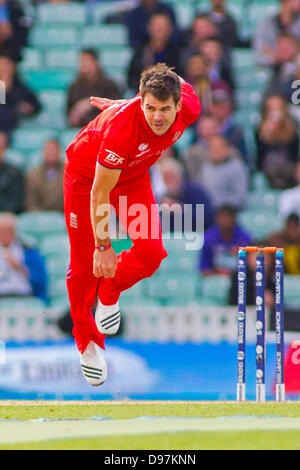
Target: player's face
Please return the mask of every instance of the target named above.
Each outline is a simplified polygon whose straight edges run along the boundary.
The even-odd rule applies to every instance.
[[[154,133],[159,136],[165,134],[170,127],[176,119],[177,112],[181,110],[181,101],[179,101],[176,106],[173,97],[171,97],[165,101],[160,101],[155,98],[151,93],[147,93],[144,98],[142,102],[142,109],[144,113],[146,121]]]

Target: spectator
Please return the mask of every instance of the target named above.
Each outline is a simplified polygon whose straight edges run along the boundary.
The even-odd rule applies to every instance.
[[[7,212],[0,213],[0,297],[21,296],[35,296],[48,303],[47,288],[47,274],[44,261],[37,249],[29,245],[17,237],[17,222],[14,214]]]
[[[279,34],[290,34],[299,40],[300,38],[300,4],[298,0],[280,0],[280,8],[278,14],[268,17],[259,24],[254,36],[253,42],[253,46],[258,64],[264,66],[272,66],[276,63],[278,38]]]
[[[296,164],[295,170],[296,186],[290,189],[283,190],[279,199],[279,213],[282,220],[285,220],[290,214],[295,213],[300,217],[300,162],[298,157],[298,161]]]
[[[184,71],[184,77],[186,81],[192,85],[198,96],[200,100],[202,108],[202,112],[209,110],[211,104],[212,94],[215,89],[225,89],[229,94],[231,90],[230,87],[224,80],[209,76],[210,67],[210,63],[204,54],[194,53],[189,56],[186,67]]]
[[[186,32],[186,36],[184,40],[184,44],[181,53],[180,63],[182,69],[186,69],[187,62],[189,57],[194,54],[198,54],[200,45],[206,38],[214,37],[218,37],[218,29],[206,14],[198,14],[194,19],[192,24],[190,30]]]
[[[255,135],[257,151],[257,170],[264,172],[272,189],[286,189],[295,185],[295,165],[298,159],[299,151],[299,140],[296,126],[288,111],[287,103],[281,96],[271,95],[264,103],[261,122],[256,130]]]
[[[212,83],[216,83],[220,81],[220,80],[225,81],[229,85],[231,90],[235,89],[234,88],[234,81],[232,72],[231,65],[223,60],[223,46],[221,41],[216,37],[211,37],[203,40],[200,44],[200,52],[205,56],[208,61],[208,75]]]
[[[16,127],[20,118],[32,116],[40,111],[41,107],[38,99],[33,92],[26,87],[16,73],[16,62],[11,57],[4,55],[0,55],[0,80],[5,84],[6,98],[6,104],[0,106],[0,131],[10,134]]]
[[[86,49],[81,52],[80,56],[79,71],[76,79],[70,87],[68,91],[67,102],[67,113],[69,121],[71,127],[83,127],[86,125],[99,114],[99,110],[91,106],[89,98],[92,96],[101,96],[112,99],[117,99],[121,98],[121,94],[117,86],[114,81],[106,77],[99,64],[97,54],[94,50]]]
[[[14,166],[4,161],[4,156],[8,143],[8,136],[4,133],[0,131],[0,211],[9,211],[17,214],[23,210],[24,196],[24,177],[22,172]]]
[[[38,210],[45,211],[49,210],[56,211],[63,211],[63,182],[64,164],[61,158],[61,151],[58,140],[49,140],[44,144],[43,156],[43,160],[40,166],[29,171],[26,176],[25,180],[26,204],[26,210],[31,211]]]
[[[209,113],[217,119],[220,127],[220,134],[224,136],[230,144],[237,148],[242,156],[245,162],[249,164],[249,154],[243,133],[243,129],[235,122],[232,116],[234,106],[232,96],[226,89],[222,88],[213,89],[211,105],[209,111]]]
[[[173,27],[169,15],[162,13],[157,13],[152,15],[148,25],[149,39],[146,43],[136,49],[129,66],[128,73],[128,85],[131,90],[138,92],[139,86],[140,76],[143,70],[148,66],[156,64],[160,62],[165,63],[169,66],[175,67],[177,73],[181,74],[178,65],[179,50],[177,46],[172,44],[171,39]]]
[[[225,48],[230,49],[233,47],[249,46],[249,44],[240,40],[238,33],[238,27],[236,21],[228,12],[225,5],[226,0],[210,0],[212,6],[211,10],[207,12],[208,17],[215,25],[217,27],[219,36]]]
[[[204,236],[205,242],[199,258],[199,269],[204,276],[220,274],[231,276],[236,268],[236,258],[239,246],[246,246],[251,244],[251,235],[238,225],[236,218],[236,212],[235,208],[229,205],[225,205],[219,207],[216,213],[214,225],[207,230]]]
[[[180,40],[179,35],[179,31],[177,27],[175,14],[171,6],[163,2],[155,0],[140,0],[139,5],[128,13],[127,20],[127,24],[128,28],[130,45],[134,48],[138,48],[149,41],[149,32],[148,25],[151,17],[155,14],[165,14],[169,16],[172,24],[172,36],[171,40],[172,44],[178,44]]]
[[[196,142],[191,145],[182,155],[182,158],[185,164],[188,176],[191,180],[196,181],[200,180],[201,169],[203,162],[208,160],[207,150],[208,146],[208,142],[211,137],[219,134],[219,125],[217,120],[215,117],[208,114],[201,114],[199,119],[196,125],[196,131],[197,137]]]
[[[248,174],[247,169],[239,154],[237,149],[228,144],[225,138],[221,135],[211,136],[208,144],[207,153],[208,158],[204,160],[200,170],[199,181],[207,192],[212,202],[214,209],[224,205],[230,205],[237,210],[243,209],[246,203],[248,188]]]
[[[22,49],[26,46],[29,27],[28,19],[26,19],[23,7],[19,1],[13,0],[1,0],[0,5],[0,54],[9,53],[17,63],[22,59]]]
[[[282,231],[270,235],[268,242],[268,246],[274,246],[284,248],[284,261],[285,273],[288,274],[300,275],[300,238],[299,217],[296,213],[292,213],[285,219],[285,225]]]
[[[178,210],[180,223],[181,228],[190,231],[195,231],[199,229],[202,222],[197,214],[197,204],[204,204],[204,229],[212,224],[213,220],[213,210],[208,195],[199,183],[189,181],[184,175],[184,169],[180,162],[166,156],[159,164],[165,186],[166,186],[166,193],[160,199],[159,203],[167,205],[172,210]],[[174,218],[171,212],[170,231],[177,230],[176,225],[177,217],[174,211]],[[164,210],[161,215],[164,217]],[[163,224],[162,229],[166,230]]]
[[[297,58],[299,51],[299,45],[297,40],[292,35],[280,35],[278,38],[278,43],[276,59],[275,58],[273,67],[274,71],[273,75],[266,89],[265,93],[266,97],[275,94],[285,95],[286,101],[291,101],[291,96],[293,91],[292,86],[292,82],[297,79],[297,68],[299,68],[299,64],[297,64]]]
[[[246,295],[246,304],[250,306],[256,306],[256,252],[249,252],[247,255],[247,272]],[[273,309],[274,305],[274,294],[275,290],[274,275],[274,255],[271,253],[265,253],[265,305]],[[229,294],[229,305],[237,305],[238,301],[238,275],[237,270],[234,270],[231,277],[231,286]],[[241,245],[245,247],[245,244]]]

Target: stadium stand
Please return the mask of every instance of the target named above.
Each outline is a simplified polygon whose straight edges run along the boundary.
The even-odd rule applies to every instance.
[[[76,74],[79,51],[83,48],[95,48],[105,72],[117,81],[125,97],[131,95],[126,86],[126,73],[134,50],[129,45],[126,24],[106,24],[107,17],[123,11],[127,8],[120,0],[96,4],[89,11],[83,3],[73,2],[33,4],[27,1],[28,14],[33,22],[18,70],[21,77],[38,95],[43,108],[38,116],[21,121],[12,136],[10,147],[6,150],[5,159],[25,171],[38,163],[40,150],[46,139],[53,137],[58,138],[63,150],[79,130],[68,128],[65,115],[66,93]],[[254,132],[261,118],[261,107],[264,90],[272,74],[272,68],[263,68],[257,64],[251,42],[259,22],[270,15],[278,12],[278,2],[274,0],[230,0],[227,4],[228,11],[237,22],[241,37],[249,41],[250,47],[233,47],[232,60],[236,86],[234,97],[236,105],[233,115],[244,131],[253,162],[249,169],[249,191],[246,208],[239,213],[238,220],[257,239],[263,239],[282,226],[278,214],[278,200],[282,191],[270,189],[265,174],[256,171]],[[185,305],[190,301],[202,305],[226,306],[230,287],[229,277],[219,275],[201,278],[196,265],[197,252],[184,251],[182,240],[164,240],[169,256],[162,264],[160,271],[152,278],[140,283],[122,296],[121,307],[134,304],[160,306]],[[18,232],[34,239],[45,257],[49,274],[49,293],[51,306],[64,308],[68,304],[65,280],[69,251],[64,219],[61,213],[23,213],[18,216]],[[186,33],[196,13],[207,11],[211,8],[211,1],[167,0],[174,10],[180,29]],[[299,279],[289,275],[285,280],[288,301],[300,307],[300,299],[297,290]],[[193,143],[194,130],[189,128],[175,145],[178,155]],[[115,241],[116,251],[121,250],[121,242]],[[28,300],[28,310],[37,304]],[[1,309],[7,305],[1,299]],[[128,240],[123,244],[128,247]]]

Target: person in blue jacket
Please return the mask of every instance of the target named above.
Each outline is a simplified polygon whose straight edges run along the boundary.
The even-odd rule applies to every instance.
[[[47,305],[49,301],[47,289],[48,279],[46,267],[44,259],[37,248],[30,243],[18,237],[16,224],[17,218],[13,213],[7,212],[0,212],[0,297],[30,296],[34,296],[40,299]]]

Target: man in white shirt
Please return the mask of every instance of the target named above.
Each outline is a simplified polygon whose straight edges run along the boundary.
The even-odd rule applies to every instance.
[[[295,173],[295,177],[298,184],[294,188],[285,190],[282,193],[279,200],[279,213],[282,220],[284,220],[292,213],[297,213],[300,217],[300,161],[296,164]]]

